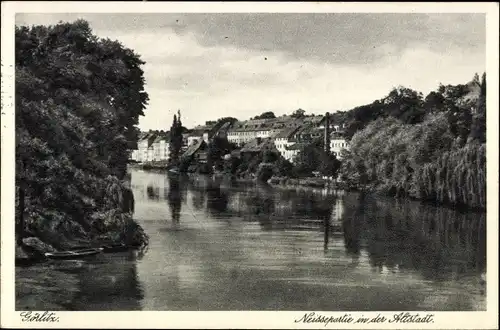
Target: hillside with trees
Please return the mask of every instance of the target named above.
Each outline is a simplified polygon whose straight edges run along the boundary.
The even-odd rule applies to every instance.
[[[118,42],[107,39],[98,39],[92,32],[87,22],[80,20],[73,23],[62,23],[52,26],[15,27],[16,107],[16,189],[19,202],[16,218],[18,242],[27,236],[33,236],[57,248],[62,248],[75,240],[107,239],[142,245],[147,239],[141,228],[132,220],[133,198],[127,182],[126,168],[130,150],[136,146],[139,131],[137,127],[139,116],[143,115],[148,96],[144,89],[143,62],[138,55]]]
[[[453,86],[441,86],[424,98],[422,94],[405,88],[394,89],[385,99],[354,109],[348,114],[347,130],[352,137],[350,141],[350,150],[343,155],[342,178],[352,187],[365,190],[381,192],[396,196],[403,196],[446,204],[450,204],[482,209],[486,208],[486,76],[484,73],[480,82],[478,74],[469,84]]]

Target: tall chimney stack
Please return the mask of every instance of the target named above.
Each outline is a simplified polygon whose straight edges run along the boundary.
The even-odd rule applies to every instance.
[[[330,152],[330,115],[328,111],[325,115],[325,119],[324,138],[324,149],[327,154],[331,153]]]

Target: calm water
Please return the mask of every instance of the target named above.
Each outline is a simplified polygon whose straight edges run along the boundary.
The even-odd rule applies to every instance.
[[[37,309],[66,310],[314,310],[319,311],[394,310],[485,310],[485,286],[480,283],[480,275],[485,269],[485,215],[480,213],[462,214],[452,210],[424,205],[324,190],[275,188],[230,182],[202,177],[173,179],[158,173],[132,172],[132,181],[136,202],[135,217],[150,237],[150,246],[145,253],[106,254],[84,261],[63,261],[16,269],[16,285],[17,309]]]

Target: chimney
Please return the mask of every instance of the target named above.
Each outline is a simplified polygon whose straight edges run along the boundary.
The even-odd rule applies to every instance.
[[[330,114],[327,112],[325,115],[325,119],[324,138],[324,149],[327,154],[329,154],[330,150],[330,117],[329,119]]]

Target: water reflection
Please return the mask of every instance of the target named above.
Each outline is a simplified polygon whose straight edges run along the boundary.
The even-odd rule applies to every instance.
[[[463,213],[413,202],[397,202],[392,199],[375,198],[360,194],[300,188],[294,189],[240,183],[200,176],[194,177],[170,176],[145,172],[132,174],[132,185],[136,199],[135,216],[150,237],[149,251],[140,261],[123,256],[104,262],[96,260],[85,269],[75,269],[72,275],[77,283],[75,287],[81,294],[72,298],[65,308],[104,310],[338,310],[485,310],[484,288],[479,280],[486,267],[485,214]],[[24,272],[16,278],[29,280],[30,272]],[[171,218],[173,229],[183,230],[164,230]],[[50,302],[56,297],[39,295]]]
[[[94,264],[84,268],[77,273],[79,281],[79,294],[74,298],[73,307],[76,310],[93,310],[97,311],[102,310],[141,310],[141,301],[144,297],[141,285],[138,279],[134,252],[122,253],[116,255],[107,255],[102,258],[94,260]],[[103,296],[110,297],[105,300],[102,299]]]
[[[209,214],[215,215],[224,216],[224,214],[227,210],[229,201],[227,193],[223,191],[219,185],[215,184],[212,184],[205,190],[206,194],[207,203],[206,207]]]
[[[159,187],[153,187],[155,186],[151,185],[152,184],[148,185],[146,191],[147,189],[147,195],[149,199],[154,200],[159,200],[160,198],[160,191]]]
[[[180,220],[180,213],[181,213],[183,197],[181,192],[180,177],[178,176],[168,176],[168,190],[167,199],[171,214],[171,219],[174,227],[178,227]]]
[[[385,267],[392,271],[407,269],[419,270],[426,280],[442,281],[454,276],[472,271],[481,272],[485,270],[485,213],[461,213],[445,208],[438,208],[414,202],[395,203],[394,201],[366,196],[351,196],[347,197],[346,215],[344,221],[344,234],[346,249],[358,253],[362,245],[367,250],[372,268],[379,271]]]

